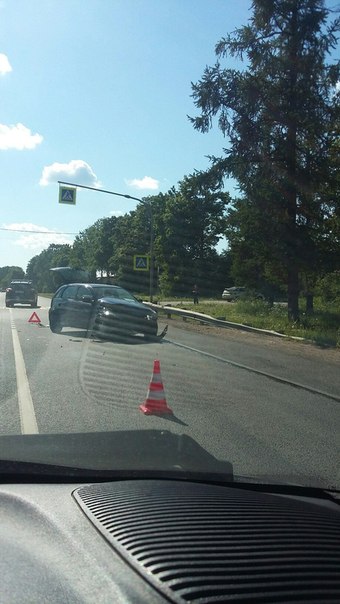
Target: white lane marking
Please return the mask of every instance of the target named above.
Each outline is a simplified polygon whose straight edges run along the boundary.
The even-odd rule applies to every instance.
[[[19,407],[21,430],[22,434],[36,434],[39,432],[35,414],[34,407],[31,395],[23,356],[17,331],[12,314],[12,309],[10,309],[11,327],[15,362],[17,386],[17,391]]]

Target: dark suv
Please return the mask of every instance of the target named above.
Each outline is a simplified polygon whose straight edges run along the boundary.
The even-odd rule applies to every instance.
[[[38,300],[38,294],[31,281],[23,280],[13,280],[10,284],[6,291],[5,301],[6,307],[11,307],[17,304],[28,304],[32,307],[36,307]]]

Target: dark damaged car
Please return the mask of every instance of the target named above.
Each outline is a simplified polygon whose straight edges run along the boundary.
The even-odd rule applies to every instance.
[[[69,283],[60,287],[53,296],[49,312],[49,321],[51,332],[60,333],[64,327],[86,329],[89,335],[100,337],[112,337],[124,335],[133,335],[142,334],[146,337],[153,337],[157,336],[158,325],[156,312],[138,300],[128,291],[118,286],[95,283]]]

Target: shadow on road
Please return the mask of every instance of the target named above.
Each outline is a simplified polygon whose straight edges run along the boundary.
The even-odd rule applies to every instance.
[[[168,421],[179,424],[183,426],[187,426],[189,425],[178,418],[174,415],[168,414],[159,414],[155,413],[154,415],[157,415],[158,417],[162,417],[162,419],[166,419]]]
[[[120,343],[132,345],[150,344],[155,342],[154,340],[146,338],[142,336],[127,336],[123,335],[121,336],[99,337],[86,330],[68,330],[54,335],[65,337],[71,340],[80,342],[84,340],[89,339],[94,343],[103,345],[111,343]]]

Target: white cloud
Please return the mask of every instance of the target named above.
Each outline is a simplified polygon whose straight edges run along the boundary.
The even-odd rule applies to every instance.
[[[13,223],[2,225],[7,230],[16,232],[17,238],[12,242],[16,245],[28,249],[33,250],[38,253],[49,246],[51,243],[60,244],[72,244],[73,240],[71,236],[63,234],[59,234],[43,226],[30,223]],[[17,231],[23,231],[20,233]]]
[[[56,162],[48,166],[44,167],[39,184],[43,186],[60,181],[64,181],[71,182],[75,184],[81,184],[87,186],[100,187],[100,183],[97,178],[90,165],[86,162],[82,160],[72,160],[68,163],[62,163]]]
[[[43,141],[43,137],[39,134],[32,134],[31,130],[26,127],[22,124],[18,123],[19,124],[8,126],[4,124],[0,124],[0,150],[16,149],[18,150],[29,149],[33,149]]]
[[[144,178],[140,179],[138,179],[126,180],[126,183],[130,186],[137,189],[144,190],[157,190],[159,187],[159,181],[149,176],[145,176]]]
[[[3,75],[12,71],[12,68],[8,59],[7,55],[3,54],[5,53],[0,53],[0,75]]]

